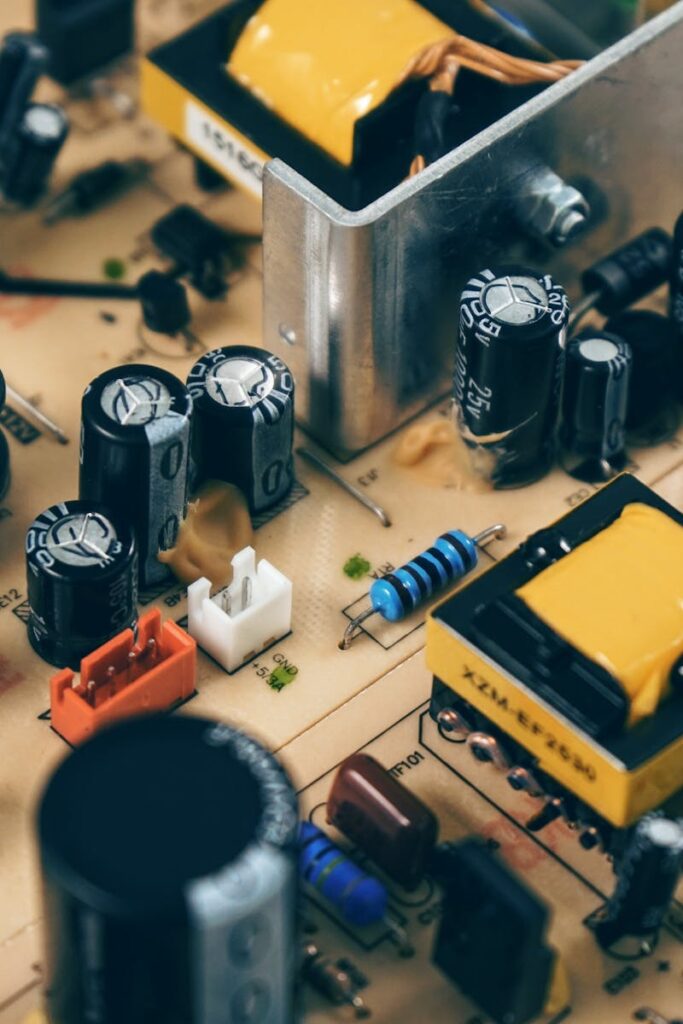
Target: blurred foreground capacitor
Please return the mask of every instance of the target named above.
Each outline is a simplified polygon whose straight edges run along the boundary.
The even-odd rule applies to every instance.
[[[82,400],[82,432],[80,466],[80,498],[104,502],[129,523],[138,537],[140,584],[147,587],[168,577],[168,568],[157,559],[158,551],[173,548],[185,511],[187,492],[187,472],[192,401],[186,388],[174,375],[157,367],[141,364],[132,364],[106,370],[87,387]]]
[[[546,474],[554,458],[563,352],[569,309],[565,292],[550,277],[519,266],[486,268],[468,282],[461,296],[459,340],[456,351],[454,386],[458,428],[470,452],[473,469],[496,487],[520,487]]]
[[[605,330],[626,342],[632,351],[632,368],[630,376],[626,425],[629,441],[635,444],[650,445],[655,444],[673,435],[678,427],[679,417],[675,394],[679,367],[679,341],[675,327],[669,319],[652,311],[639,309],[626,311],[610,318],[605,325]]]
[[[638,821],[624,853],[616,866],[617,882],[614,892],[594,925],[596,937],[603,947],[610,950],[622,940],[633,943],[633,949],[621,951],[637,955],[642,952],[651,952],[656,943],[659,932],[674,895],[683,864],[683,820],[675,821],[653,812]]]
[[[5,197],[16,204],[29,205],[36,201],[44,191],[56,160],[68,134],[69,122],[63,110],[58,105],[31,103],[25,110],[19,122],[4,168],[2,183]]]
[[[137,580],[137,556],[134,536],[125,517],[114,513],[100,504],[87,501],[67,501],[50,507],[41,513],[29,527],[25,543],[29,606],[28,637],[36,652],[45,660],[54,665],[79,670],[82,658],[134,623],[136,618]]]
[[[588,327],[571,340],[567,345],[562,407],[561,441],[563,466],[573,477],[588,482],[606,481],[623,469],[626,463],[625,442],[625,425],[631,364],[631,352],[629,346],[618,337]]]
[[[410,889],[419,884],[425,873],[428,861],[436,842],[438,825],[435,816],[423,802],[385,770],[381,764],[369,755],[358,753],[346,759],[337,771],[327,801],[328,820],[342,832],[383,870],[394,881]]]
[[[292,446],[294,419],[294,382],[288,367],[277,357],[262,349],[246,346],[223,347],[209,352],[195,363],[186,381],[195,404],[192,435],[193,490],[207,480],[217,479],[236,485],[244,493],[252,513],[260,512],[276,503],[286,495],[293,482]]]
[[[152,716],[108,727],[70,754],[53,775],[43,795],[38,814],[39,845],[45,900],[47,1007],[51,1024],[214,1024],[294,1024],[294,994],[297,966],[296,921],[297,876],[296,859],[297,805],[292,785],[275,759],[255,741],[228,726],[189,716]]]

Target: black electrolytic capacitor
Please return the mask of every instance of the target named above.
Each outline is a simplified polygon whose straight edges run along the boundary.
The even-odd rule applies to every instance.
[[[456,351],[454,391],[459,431],[470,450],[474,469],[498,487],[522,486],[542,476],[553,462],[564,347],[569,308],[565,292],[551,277],[519,266],[486,268],[468,282],[461,296],[459,340]]]
[[[63,110],[58,105],[33,103],[28,105],[18,125],[4,170],[2,182],[4,194],[9,201],[28,206],[39,198],[46,186],[56,160],[68,134],[69,122]]]
[[[182,715],[137,717],[103,730],[69,754],[51,777],[38,810],[38,836],[45,902],[47,1009],[51,1024],[214,1024],[294,1024],[298,961],[296,937],[297,889],[297,799],[290,782],[277,761],[254,740],[224,724]]]
[[[65,86],[80,78],[97,71],[117,58],[131,51],[134,43],[134,26],[135,0],[36,0],[36,25],[38,34],[48,48],[50,56],[49,71],[54,79]]]
[[[186,387],[172,373],[150,365],[132,364],[110,369],[99,376],[89,385],[83,396],[80,468],[80,498],[106,503],[134,528],[138,543],[140,583],[146,587],[167,579],[169,569],[157,559],[158,551],[173,547],[185,511],[187,495],[187,478],[192,400]]]
[[[253,513],[258,513],[278,502],[289,490],[293,481],[292,445],[294,420],[294,381],[288,367],[276,356],[262,349],[246,346],[235,346],[216,349],[202,356],[190,371],[187,384],[195,403],[192,437],[193,489],[208,479],[218,479],[234,484],[242,490]]]
[[[656,812],[645,816],[636,826],[616,870],[617,878],[616,887],[594,928],[596,936],[603,948],[610,949],[622,939],[636,939],[640,947],[653,948],[679,879],[683,862],[683,820],[671,820]]]
[[[631,305],[650,293],[669,279],[672,248],[671,237],[661,228],[651,228],[637,236],[587,269],[582,276],[582,287],[587,294],[595,296],[592,306],[604,315],[608,316]]]
[[[39,78],[47,64],[48,55],[45,47],[35,35],[25,32],[11,32],[5,36],[0,44],[0,163],[5,164],[14,139],[15,132]]]
[[[35,519],[28,530],[25,544],[30,612],[28,634],[32,646],[43,659],[54,665],[78,670],[83,657],[135,622],[137,591],[137,553],[134,536],[125,519],[99,504],[88,501],[68,501],[49,507]]]
[[[626,427],[633,443],[654,444],[674,434],[679,424],[679,414],[676,403],[677,376],[680,344],[676,329],[669,319],[653,311],[637,309],[625,311],[610,318],[605,325],[605,330],[626,342],[632,350],[632,370],[630,378]]]
[[[596,329],[586,328],[567,344],[562,406],[562,421],[560,435],[563,448],[562,459],[564,468],[578,479],[588,482],[606,481],[623,469],[626,463],[625,442],[625,430],[630,372],[632,359],[629,346],[618,337]]]

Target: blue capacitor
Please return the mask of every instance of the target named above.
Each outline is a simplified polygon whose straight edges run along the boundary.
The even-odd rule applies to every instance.
[[[365,872],[336,847],[325,833],[311,822],[305,821],[300,824],[299,838],[300,850],[299,867],[303,879],[323,896],[340,914],[349,925],[363,927],[381,922],[386,917],[388,905],[388,891],[382,883]]]
[[[477,546],[482,546],[492,538],[505,536],[505,527],[501,524],[496,524],[472,538],[461,530],[453,530],[441,535],[432,546],[393,572],[373,582],[369,592],[371,607],[351,621],[339,646],[342,650],[348,647],[356,634],[356,630],[360,623],[373,614],[378,613],[386,620],[393,622],[400,621],[421,603],[464,576],[477,566],[478,558]]]

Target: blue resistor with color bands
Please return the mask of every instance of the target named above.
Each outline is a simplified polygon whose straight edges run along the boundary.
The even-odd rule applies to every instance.
[[[432,546],[393,572],[373,582],[369,594],[372,606],[351,621],[339,646],[345,650],[353,640],[357,626],[371,615],[377,613],[390,622],[400,621],[420,604],[448,586],[456,582],[476,567],[478,560],[477,548],[494,537],[502,537],[506,528],[500,523],[472,537],[460,530],[453,530],[441,535]]]
[[[299,835],[300,853],[299,862],[300,872],[304,880],[321,894],[340,914],[347,923],[353,926],[362,927],[378,923],[385,919],[388,907],[388,891],[380,881],[367,874],[333,843],[325,833],[311,822],[301,822]]]
[[[421,603],[443,588],[459,579],[476,567],[478,559],[477,550],[473,540],[462,531],[454,530],[440,536],[432,546],[393,572],[374,582],[370,589],[370,598],[374,611],[393,622],[401,620]]]

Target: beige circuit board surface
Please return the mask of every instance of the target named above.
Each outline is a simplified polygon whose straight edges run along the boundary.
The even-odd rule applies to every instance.
[[[499,842],[503,854],[554,907],[552,939],[565,957],[572,984],[571,1013],[554,1017],[584,1024],[625,1022],[642,1006],[651,1006],[670,1019],[683,1012],[683,908],[654,956],[631,966],[601,956],[582,921],[611,889],[610,867],[597,854],[581,851],[572,832],[557,823],[533,839],[520,827],[529,805],[494,772],[439,735],[424,712],[431,682],[423,662],[423,613],[393,627],[377,619],[346,654],[336,648],[347,618],[362,607],[371,579],[350,580],[342,570],[347,559],[359,552],[379,574],[430,545],[437,535],[456,526],[475,532],[498,520],[507,523],[508,538],[489,547],[497,559],[532,530],[554,519],[592,492],[559,471],[524,491],[475,495],[430,486],[391,460],[397,439],[392,437],[339,470],[388,509],[393,525],[387,529],[329,481],[298,459],[296,500],[256,531],[255,548],[295,581],[293,634],[230,678],[200,653],[198,693],[185,710],[239,723],[281,753],[302,793],[303,810],[322,824],[325,795],[335,765],[355,749],[367,748],[438,812],[444,839],[477,832]],[[156,363],[183,378],[199,352],[185,353],[180,343],[144,333],[134,304],[0,297],[0,364],[11,386],[35,401],[66,429],[71,444],[61,447],[46,433],[33,437],[11,402],[3,416],[11,450],[13,480],[0,512],[0,1024],[16,1024],[39,1003],[40,911],[32,835],[32,808],[48,773],[67,748],[45,720],[51,669],[29,649],[21,614],[26,595],[22,540],[33,515],[56,501],[76,496],[80,396],[86,384],[105,368],[128,361]],[[124,259],[130,280],[159,263],[146,234],[153,222],[177,202],[193,202],[226,227],[258,230],[258,207],[234,192],[208,197],[193,186],[191,162],[159,130],[141,118],[122,119],[108,102],[68,98],[73,130],[60,162],[53,188],[59,188],[76,172],[111,157],[143,156],[154,163],[149,180],[97,215],[44,229],[40,210],[19,214],[2,211],[3,265],[25,273],[98,279],[106,258]],[[305,916],[321,949],[333,956],[350,958],[371,982],[364,993],[377,1022],[485,1024],[484,1019],[429,966],[429,949],[438,906],[437,895],[427,886],[409,897],[395,891],[393,905],[418,948],[413,960],[401,960],[384,933],[352,935],[310,902]],[[269,344],[260,331],[261,274],[259,249],[252,246],[225,302],[211,304],[195,296],[193,330],[204,347],[234,343]],[[676,440],[637,454],[637,474],[680,508],[683,500],[683,431]],[[218,4],[199,0],[151,0],[141,4],[141,44],[145,49]],[[30,0],[2,0],[0,32],[29,24]],[[349,1020],[347,1009],[333,1010],[317,996],[306,994],[306,1021]],[[154,602],[174,620],[185,615],[184,590],[173,585]],[[135,95],[133,62],[116,79],[124,93]]]

